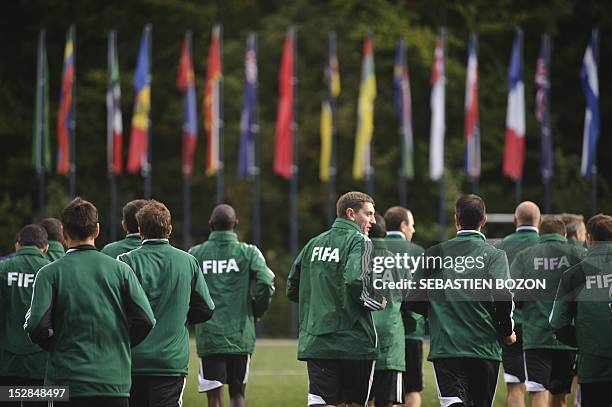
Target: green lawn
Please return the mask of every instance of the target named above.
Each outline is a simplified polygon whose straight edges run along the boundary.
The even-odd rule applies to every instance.
[[[296,360],[296,341],[288,340],[276,340],[266,339],[257,342],[251,365],[249,380],[246,392],[247,403],[249,407],[273,407],[277,406],[290,407],[301,407],[306,406],[307,392],[306,364]],[[203,407],[207,406],[206,395],[197,393],[197,377],[199,365],[195,351],[195,346],[192,340],[189,374],[186,388],[184,394],[184,407]],[[439,405],[437,397],[432,364],[426,361],[424,364],[425,386],[423,393],[423,407]],[[505,405],[506,390],[501,372],[500,373],[494,406],[501,407]],[[425,345],[425,355],[429,349]]]

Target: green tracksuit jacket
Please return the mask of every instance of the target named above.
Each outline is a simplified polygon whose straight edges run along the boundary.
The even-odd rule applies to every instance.
[[[186,375],[188,371],[189,353],[189,336],[187,325],[206,321],[211,318],[215,307],[211,299],[197,260],[189,254],[170,245],[168,239],[145,239],[139,248],[118,256],[118,259],[131,267],[145,291],[155,315],[156,325],[145,339],[132,349],[132,375],[174,376]]]
[[[36,276],[31,306],[26,315],[24,328],[32,341],[50,352],[45,378],[45,385],[68,385],[71,397],[128,397],[131,385],[131,347],[141,342],[156,323],[149,302],[133,271],[125,264],[98,252],[94,246],[85,245],[69,249],[64,257],[44,266]]]
[[[508,264],[511,265],[516,255],[524,249],[531,246],[539,241],[539,237],[538,228],[531,226],[518,226],[516,231],[506,237],[495,245],[497,248],[505,251],[508,259]],[[516,324],[522,324],[522,310],[517,308],[514,312],[513,317]]]
[[[102,249],[102,253],[103,253],[113,258],[117,258],[121,254],[126,253],[137,248],[141,246],[141,239],[139,233],[128,233],[124,239],[114,242],[109,243]]]
[[[386,370],[405,371],[405,336],[402,315],[400,309],[402,302],[402,297],[393,295],[385,295],[388,301],[385,309],[372,314],[379,342],[378,347],[379,351],[376,361],[375,370]],[[385,239],[381,238],[371,238],[374,248],[374,256],[394,256],[387,248]],[[389,270],[395,275],[400,276],[401,270],[393,271]]]
[[[189,252],[197,259],[203,270],[203,274],[215,304],[215,312],[211,320],[196,326],[196,340],[197,350],[200,357],[217,354],[252,354],[255,343],[255,320],[263,315],[270,304],[274,290],[274,274],[268,267],[262,254],[256,246],[239,242],[236,233],[229,231],[212,231],[207,242],[192,247]]]
[[[539,242],[525,249],[517,254],[510,268],[510,274],[513,279],[539,279],[545,281],[546,289],[515,291],[515,301],[522,305],[523,329],[523,349],[574,349],[555,339],[549,323],[549,319],[558,285],[563,273],[572,266],[580,262],[583,255],[582,250],[574,245],[567,244],[566,238],[558,234],[546,234],[541,237]]]
[[[377,354],[377,336],[370,311],[382,309],[381,298],[376,297],[371,282],[371,241],[361,233],[359,227],[349,220],[337,218],[329,230],[310,240],[298,255],[293,264],[287,282],[287,295],[290,300],[298,303],[299,313],[299,329],[298,360],[319,359],[375,360]]]
[[[612,285],[612,242],[594,244],[589,248],[586,256],[583,261],[565,272],[562,277],[559,285],[550,319],[551,326],[559,340],[571,346],[577,346],[578,350],[577,366],[579,383],[607,382],[612,381],[612,325],[610,317],[609,301],[610,289]]]
[[[514,324],[512,318],[513,301],[511,292],[506,289],[478,289],[467,288],[443,289],[432,289],[428,286],[422,286],[430,279],[445,282],[463,282],[469,284],[491,279],[507,280],[510,276],[505,253],[486,243],[484,235],[477,231],[463,230],[458,232],[455,238],[426,249],[424,263],[418,268],[414,278],[417,288],[408,294],[407,305],[410,309],[428,315],[431,337],[429,360],[460,357],[501,360],[500,336],[507,336],[512,333]],[[432,259],[442,259],[437,262]]]
[[[43,379],[47,361],[47,353],[30,341],[23,329],[25,315],[30,305],[35,277],[41,267],[50,263],[36,246],[25,246],[16,251],[15,257],[0,263],[0,376],[13,376],[37,379]]]
[[[59,241],[53,240],[49,240],[48,244],[50,245],[46,254],[46,258],[51,262],[56,260],[62,257],[64,257],[65,253],[64,247],[63,246]]]
[[[419,314],[406,309],[402,306],[402,316],[405,332],[405,339],[422,341],[425,331],[425,320],[423,316]],[[408,241],[401,235],[392,233],[387,235],[384,239],[388,242],[387,247],[392,253],[405,252],[412,257],[419,257],[424,253],[424,249],[418,245]],[[416,270],[410,270],[411,274]]]

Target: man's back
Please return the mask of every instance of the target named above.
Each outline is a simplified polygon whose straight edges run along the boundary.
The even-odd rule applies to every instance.
[[[0,331],[0,375],[43,379],[45,370],[47,355],[39,346],[32,344],[23,329],[25,315],[30,305],[35,277],[41,267],[49,264],[42,251],[33,246],[25,246],[16,251],[16,255],[10,259],[0,263],[0,313],[2,313]]]
[[[206,285],[203,281],[196,259],[187,253],[171,246],[166,238],[145,240],[140,248],[119,256],[119,260],[126,263],[133,269],[147,296],[156,319],[156,325],[142,343],[132,349],[132,374],[143,374],[174,375],[187,374],[189,351],[189,338],[187,326],[191,302],[199,301],[206,314],[211,314],[214,307],[210,299]]]
[[[235,233],[231,231],[213,231],[207,242],[193,247],[189,251],[201,264],[204,277],[215,305],[215,312],[212,319],[203,324],[196,325],[196,333],[198,353],[201,357],[216,354],[249,354],[253,352],[255,340],[255,319],[261,316],[267,309],[274,291],[273,279],[275,274],[267,267],[264,257],[256,246],[239,242]],[[255,294],[251,293],[251,281],[255,281]]]
[[[26,318],[25,329],[33,340],[50,351],[49,361],[45,382],[50,385],[57,384],[69,385],[73,396],[129,396],[130,380],[130,341],[138,343],[148,333],[154,323],[154,318],[148,302],[131,269],[126,265],[99,252],[92,245],[68,250],[66,256],[42,268],[37,276],[31,307]]]
[[[141,246],[141,239],[139,233],[128,233],[124,239],[109,243],[101,250],[101,252],[113,258],[117,258],[117,256],[135,249]]]
[[[289,299],[299,303],[299,315],[300,333],[298,353],[298,359],[322,358],[327,359],[372,359],[376,357],[377,338],[370,311],[380,309],[380,301],[372,297],[371,290],[367,285],[366,269],[362,263],[364,258],[370,258],[371,243],[359,230],[356,224],[344,219],[338,218],[330,230],[310,240],[294,262],[288,281],[287,292]]]

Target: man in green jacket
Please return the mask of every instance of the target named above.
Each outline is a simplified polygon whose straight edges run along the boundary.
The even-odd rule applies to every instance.
[[[32,295],[34,279],[40,268],[50,263],[45,257],[45,252],[48,247],[47,235],[44,229],[38,225],[27,225],[19,231],[15,246],[16,252],[15,256],[8,260],[0,263],[0,386],[43,385],[47,359],[47,354],[38,346],[31,343],[23,329],[24,317],[29,307]],[[19,406],[18,402],[6,404],[10,406]]]
[[[106,254],[111,257],[116,258],[121,254],[126,253],[141,246],[141,238],[139,233],[138,224],[136,217],[137,212],[147,203],[147,200],[141,199],[129,201],[124,207],[122,211],[123,217],[122,222],[122,226],[126,233],[125,238],[121,240],[107,244],[102,250],[102,253]]]
[[[379,338],[379,351],[376,362],[370,397],[374,402],[375,407],[390,407],[396,404],[403,404],[404,399],[403,380],[403,373],[405,369],[404,350],[404,329],[400,309],[403,299],[402,295],[383,288],[381,293],[388,299],[387,305],[384,310],[372,314],[377,334]],[[379,213],[375,213],[376,223],[369,229],[369,236],[372,241],[374,249],[374,259],[385,259],[394,256],[387,248],[385,239],[386,233],[385,220]],[[377,269],[373,270],[374,278],[381,278],[381,282],[387,280],[383,274],[389,271],[395,280],[399,281],[401,269],[378,266],[385,261],[374,261]],[[379,271],[378,268],[385,268]]]
[[[583,261],[566,271],[561,278],[550,319],[550,323],[557,339],[570,346],[574,346],[578,348],[577,369],[578,381],[580,385],[582,407],[612,406],[612,322],[610,317],[609,294],[612,283],[612,217],[599,213],[586,222],[588,251]]]
[[[544,289],[521,290],[515,291],[515,301],[522,305],[523,329],[523,345],[526,375],[526,389],[530,396],[532,407],[545,407],[549,405],[558,406],[565,405],[566,395],[571,392],[571,387],[576,353],[574,348],[562,343],[555,339],[549,324],[549,318],[553,305],[554,298],[561,276],[567,269],[581,261],[584,252],[576,246],[567,244],[565,236],[565,225],[560,218],[553,216],[546,216],[541,223],[539,231],[541,237],[539,242],[519,252],[511,265],[510,274],[515,281],[538,280],[546,284]]]
[[[362,407],[368,400],[377,352],[377,336],[370,311],[385,309],[386,300],[375,295],[371,282],[371,272],[370,268],[372,244],[367,235],[370,228],[374,223],[374,201],[369,195],[359,192],[348,192],[339,198],[336,205],[337,217],[331,229],[310,240],[295,259],[287,281],[287,295],[290,300],[299,304],[299,327],[298,359],[306,361],[309,381],[308,406],[321,406],[345,404]]]
[[[500,340],[510,344],[516,340],[512,316],[513,304],[511,292],[504,286],[509,278],[507,259],[504,252],[486,243],[485,237],[480,231],[487,222],[484,201],[476,195],[464,195],[456,201],[454,218],[457,232],[456,238],[428,248],[414,277],[415,289],[409,292],[407,302],[409,308],[423,314],[427,314],[430,328],[431,340],[428,359],[433,362],[440,404],[444,406],[459,405],[490,406],[494,397],[501,358]]]
[[[525,370],[524,366],[522,316],[520,309],[516,309],[513,315],[515,323],[516,342],[512,345],[502,344],[502,355],[504,374],[504,380],[507,386],[507,407],[525,407]],[[510,265],[515,257],[522,250],[531,246],[539,241],[539,227],[541,220],[541,215],[539,207],[531,201],[524,201],[517,206],[514,215],[515,231],[496,244],[497,248],[505,251]]]
[[[196,342],[200,365],[198,391],[207,393],[209,407],[221,407],[223,402],[223,385],[228,384],[231,403],[232,407],[244,406],[245,386],[248,380],[250,357],[254,350],[255,340],[255,321],[265,313],[271,301],[274,290],[274,274],[268,267],[262,254],[256,246],[239,242],[235,229],[238,223],[234,209],[230,205],[220,204],[213,209],[209,222],[211,231],[208,241],[192,247],[189,251],[202,266],[203,272],[216,308],[212,319],[205,323],[196,325]]]
[[[189,361],[189,336],[187,325],[206,321],[212,317],[214,306],[197,260],[189,254],[170,245],[169,240],[172,229],[170,212],[165,205],[155,200],[150,200],[136,214],[143,245],[138,248],[118,256],[119,260],[131,267],[141,284],[149,300],[156,319],[156,325],[145,339],[132,349],[132,385],[130,395],[130,407],[167,407],[181,405]]]
[[[70,406],[85,407],[109,406],[127,407],[131,383],[131,347],[141,342],[156,323],[149,302],[133,271],[126,265],[97,251],[94,244],[99,233],[98,212],[93,204],[77,197],[62,210],[62,220],[65,240],[68,248],[65,256],[41,268],[36,276],[31,304],[25,318],[24,328],[33,342],[50,352],[45,377],[45,385],[69,386]]]
[[[561,214],[561,219],[564,223],[566,227],[566,235],[568,242],[577,246],[584,249],[586,241],[586,228],[583,215],[567,213]]]
[[[421,392],[423,388],[423,338],[425,330],[425,320],[422,315],[413,312],[402,306],[402,318],[405,335],[405,371],[402,379],[404,390],[406,407],[421,407]],[[388,249],[394,253],[406,253],[412,258],[417,258],[424,253],[424,249],[411,241],[415,232],[415,224],[413,214],[406,208],[399,206],[390,207],[385,213],[384,218],[387,232],[385,239]]]
[[[63,242],[64,242],[62,225],[60,220],[55,218],[46,218],[39,222],[39,225],[45,229],[47,233],[49,247],[46,256],[50,261],[54,261],[64,256],[65,252]]]

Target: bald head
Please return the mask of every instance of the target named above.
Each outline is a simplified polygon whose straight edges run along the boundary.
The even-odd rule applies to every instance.
[[[541,219],[541,215],[539,207],[533,202],[529,201],[524,201],[519,204],[516,209],[514,214],[516,226],[531,226],[538,227],[540,223]]]
[[[209,222],[212,231],[222,231],[233,230],[238,222],[235,211],[230,205],[224,204],[220,204],[213,209]]]

